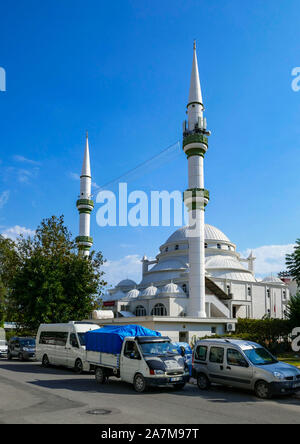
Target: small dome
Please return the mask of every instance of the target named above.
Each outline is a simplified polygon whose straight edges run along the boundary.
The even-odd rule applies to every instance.
[[[125,280],[120,281],[116,287],[118,288],[123,287],[135,287],[136,285],[136,284],[133,280],[127,279],[123,279]]]
[[[217,228],[206,223],[205,228],[205,240],[210,240],[221,241],[230,242],[229,238],[220,230]],[[168,239],[165,243],[172,243],[187,240],[188,238],[188,231],[189,227],[185,225],[185,227],[180,228],[173,233]]]
[[[171,295],[169,294],[176,295],[184,295],[185,297],[185,294],[181,287],[178,285],[172,282],[171,282],[167,284],[161,289],[161,293]]]
[[[140,292],[137,288],[131,290],[126,294],[126,298],[130,299],[134,299],[139,297],[141,293]]]
[[[275,283],[279,284],[284,285],[284,283],[280,278],[273,276],[268,276],[262,280],[262,282],[267,283]]]
[[[152,285],[146,288],[142,293],[142,297],[151,297],[156,296],[160,293],[159,289],[152,284]]]
[[[110,299],[113,301],[120,300],[126,297],[126,294],[120,290],[117,290],[116,292],[112,294]]]

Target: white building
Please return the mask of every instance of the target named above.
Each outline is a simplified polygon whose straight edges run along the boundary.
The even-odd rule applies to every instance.
[[[241,258],[234,243],[218,228],[205,224],[204,220],[205,208],[209,201],[209,193],[204,186],[204,159],[208,146],[208,137],[210,133],[207,129],[199,77],[195,44],[189,100],[187,107],[188,121],[184,123],[183,148],[188,160],[188,172],[189,186],[184,195],[184,200],[189,212],[189,226],[176,230],[159,249],[159,253],[154,261],[149,261],[145,256],[142,260],[142,280],[138,283],[127,279],[120,282],[114,289],[109,291],[109,295],[104,302],[104,308],[114,311],[115,319],[94,320],[101,325],[110,324],[137,323],[160,331],[175,340],[190,341],[193,335],[202,336],[216,333],[221,334],[233,329],[238,317],[260,319],[264,317],[283,318],[286,304],[289,299],[289,289],[279,278],[269,277],[260,282],[255,278],[254,269],[255,258],[251,255],[247,258]]]

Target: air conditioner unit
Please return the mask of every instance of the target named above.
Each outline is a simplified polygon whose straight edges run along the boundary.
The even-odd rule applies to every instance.
[[[229,332],[235,332],[236,330],[236,324],[234,323],[228,323],[226,326],[226,331]]]

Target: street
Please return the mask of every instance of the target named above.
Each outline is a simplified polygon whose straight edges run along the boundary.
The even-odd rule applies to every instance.
[[[106,385],[97,385],[92,374],[77,375],[70,370],[58,368],[42,368],[40,363],[0,360],[0,424],[29,424],[33,423],[44,424],[136,424],[166,424],[241,423],[245,424],[264,423],[276,424],[281,423],[300,424],[300,397],[279,398],[268,401],[259,400],[250,393],[222,387],[213,387],[209,392],[200,392],[196,385],[188,384],[183,391],[177,391],[172,388],[152,389],[143,394],[137,394],[131,386],[112,378]]]

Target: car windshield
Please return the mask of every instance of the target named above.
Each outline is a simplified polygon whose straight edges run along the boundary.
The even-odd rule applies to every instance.
[[[81,346],[85,346],[86,345],[85,342],[85,333],[77,333],[79,340]]]
[[[36,344],[35,339],[23,339],[19,341],[22,346],[29,347],[35,347]]]
[[[178,352],[175,346],[169,342],[154,342],[152,343],[141,343],[140,346],[144,355],[176,355],[179,353]]]
[[[256,348],[245,350],[244,351],[244,352],[251,362],[255,365],[266,365],[273,364],[278,362],[266,349],[262,348]]]

